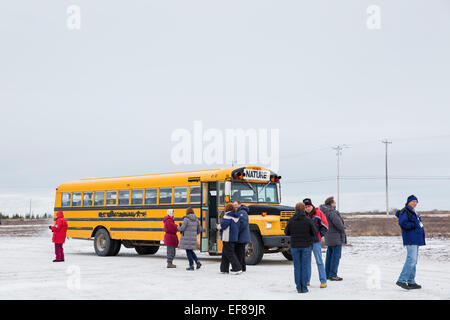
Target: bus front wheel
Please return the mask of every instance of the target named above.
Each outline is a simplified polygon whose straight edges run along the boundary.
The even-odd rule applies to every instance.
[[[245,248],[245,263],[248,265],[255,265],[259,263],[260,263],[264,254],[264,247],[263,242],[260,235],[259,234],[255,232],[251,232],[250,235],[250,243],[247,244]]]

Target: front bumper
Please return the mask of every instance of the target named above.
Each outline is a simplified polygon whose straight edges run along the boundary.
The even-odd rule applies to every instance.
[[[276,247],[280,248],[289,247],[290,243],[290,237],[288,236],[263,236],[262,238],[264,246],[267,247]]]

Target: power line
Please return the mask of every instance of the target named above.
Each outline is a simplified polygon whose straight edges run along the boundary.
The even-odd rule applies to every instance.
[[[450,137],[450,134],[444,134],[442,135],[433,136],[419,137],[411,137],[394,139],[392,140],[397,142],[402,141],[415,141],[420,140],[435,139],[446,138]],[[308,155],[327,150],[329,150],[329,147],[324,147],[318,149],[299,153],[280,156],[280,159],[291,158]],[[364,141],[360,142],[352,143],[352,147],[369,144],[376,143],[380,142],[378,141],[380,140],[367,140],[369,141]]]

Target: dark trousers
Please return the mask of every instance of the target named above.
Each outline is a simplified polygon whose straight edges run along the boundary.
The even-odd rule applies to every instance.
[[[192,250],[186,249],[186,253],[189,263],[190,266],[193,266],[194,264],[194,260],[197,264],[198,263],[198,259],[194,251]]]
[[[238,260],[241,265],[243,273],[244,272],[246,271],[245,252],[245,249],[246,243],[235,243],[235,252]]]
[[[221,273],[222,272],[229,272],[229,268],[230,262],[232,267],[232,271],[237,271],[241,270],[241,266],[235,252],[235,243],[227,242],[223,242],[222,257],[220,268]]]
[[[64,257],[63,244],[57,243],[55,243],[55,250],[56,260],[60,261],[64,260]]]
[[[342,249],[342,245],[337,245],[335,246],[328,246],[327,250],[326,255],[325,269],[327,278],[337,276],[339,263],[340,261]]]

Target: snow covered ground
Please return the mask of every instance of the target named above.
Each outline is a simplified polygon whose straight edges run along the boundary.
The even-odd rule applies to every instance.
[[[450,299],[450,239],[427,239],[427,246],[420,248],[416,280],[424,287],[420,290],[405,291],[394,284],[401,270],[405,257],[405,250],[402,246],[400,237],[349,237],[349,246],[344,246],[339,275],[345,279],[340,282],[329,282],[327,288],[320,289],[316,265],[313,257],[311,291],[306,294],[298,294],[295,289],[292,263],[288,261],[280,254],[267,254],[260,265],[248,267],[247,273],[240,275],[224,275],[219,273],[220,257],[212,257],[206,254],[198,254],[203,264],[201,269],[190,272],[186,271],[187,261],[185,254],[181,250],[177,251],[176,269],[166,269],[165,248],[161,247],[157,254],[152,256],[138,256],[133,249],[122,248],[118,256],[112,257],[99,257],[94,254],[93,241],[70,239],[65,244],[65,263],[52,263],[54,256],[50,230],[42,226],[39,232],[31,236],[13,236],[0,233],[0,299],[244,299],[386,299],[390,300],[403,299]]]

